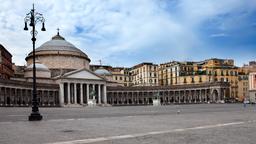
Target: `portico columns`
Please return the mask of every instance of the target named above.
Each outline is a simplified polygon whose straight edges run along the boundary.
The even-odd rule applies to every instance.
[[[83,85],[84,84],[80,83],[80,104],[83,105]]]
[[[106,85],[103,85],[103,92],[104,100],[104,104],[107,104],[107,98]]]
[[[63,106],[64,104],[64,84],[62,83],[61,82],[59,86],[60,86],[59,98],[60,106]],[[44,103],[44,101],[41,102]],[[43,97],[43,96],[42,95],[42,97]]]
[[[74,104],[77,104],[77,85],[78,84],[74,83]]]
[[[67,96],[68,104],[70,104],[70,83],[67,83],[67,88],[68,88],[67,92]]]
[[[98,84],[98,104],[101,104],[101,86],[102,85]]]
[[[95,93],[95,84],[92,84],[92,88]],[[95,100],[95,95],[93,95],[93,100]]]
[[[86,93],[87,103],[88,105],[89,99],[89,84],[86,84]]]

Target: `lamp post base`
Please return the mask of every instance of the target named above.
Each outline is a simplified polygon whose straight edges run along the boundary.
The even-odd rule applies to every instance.
[[[29,121],[38,121],[42,120],[43,117],[42,116],[39,112],[32,112],[30,116],[28,117]]]

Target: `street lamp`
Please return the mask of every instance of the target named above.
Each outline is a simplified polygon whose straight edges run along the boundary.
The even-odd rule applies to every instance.
[[[46,31],[44,24],[45,20],[42,14],[35,12],[34,5],[33,3],[33,9],[28,13],[24,19],[25,25],[24,30],[27,31],[28,29],[27,25],[28,21],[30,24],[28,25],[32,27],[32,31],[30,32],[32,36],[33,50],[33,90],[32,107],[32,112],[29,117],[28,116],[29,121],[38,121],[42,120],[43,117],[42,116],[39,112],[38,103],[37,95],[36,78],[36,74],[35,57],[35,43],[36,39],[35,36],[37,35],[37,31],[35,29],[35,25],[39,22],[43,23],[42,24],[41,32],[42,31]]]

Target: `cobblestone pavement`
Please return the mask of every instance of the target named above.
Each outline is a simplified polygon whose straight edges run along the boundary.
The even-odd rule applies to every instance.
[[[0,144],[42,144],[46,143],[53,144],[81,144],[85,143],[100,144],[168,144],[172,143],[185,144],[248,144],[256,144],[256,107],[249,105],[245,108],[240,104],[199,104],[197,105],[173,105],[156,107],[150,106],[112,107],[95,107],[91,108],[87,107],[79,108],[40,108],[40,112],[44,117],[42,121],[38,122],[28,122],[27,119],[32,108],[0,108]]]

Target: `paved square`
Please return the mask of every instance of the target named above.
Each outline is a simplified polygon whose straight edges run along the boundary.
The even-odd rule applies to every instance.
[[[45,143],[52,144],[81,144],[85,143],[102,144],[165,144],[173,143],[212,144],[218,144],[222,143],[229,144],[239,144],[243,143],[250,144],[254,144],[256,140],[255,136],[256,122],[256,107],[249,105],[245,108],[240,104],[202,104],[198,105],[175,105],[155,107],[151,106],[123,107],[95,107],[91,108],[87,107],[81,108],[41,108],[40,111],[44,117],[43,121],[37,122],[28,122],[27,118],[31,110],[30,108],[0,108],[0,144],[14,144],[18,143],[25,144]]]

